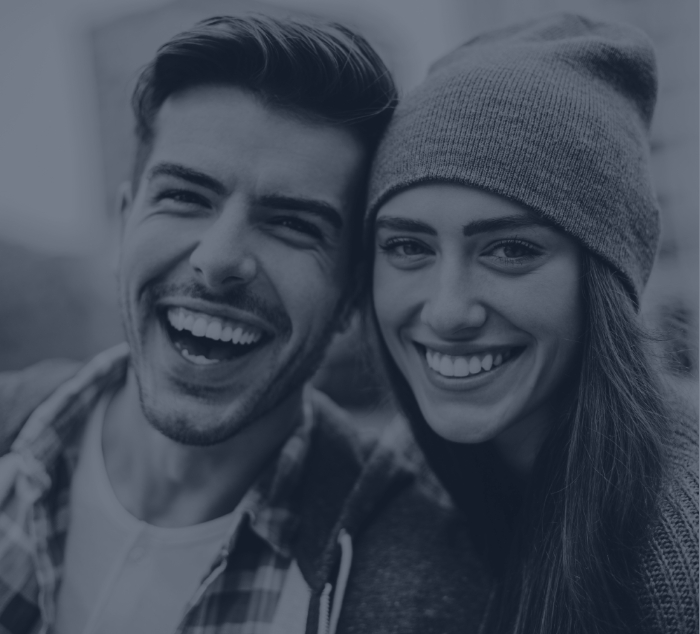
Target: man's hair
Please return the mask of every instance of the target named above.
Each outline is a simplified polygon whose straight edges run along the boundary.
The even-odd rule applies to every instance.
[[[161,47],[154,58],[141,73],[132,98],[132,105],[136,119],[137,150],[132,178],[135,190],[151,150],[155,135],[154,122],[160,108],[168,97],[195,87],[209,85],[230,85],[249,91],[266,104],[307,120],[334,124],[351,130],[372,153],[396,105],[397,92],[390,72],[365,39],[342,25],[305,19],[277,19],[262,15],[213,17],[176,36]]]

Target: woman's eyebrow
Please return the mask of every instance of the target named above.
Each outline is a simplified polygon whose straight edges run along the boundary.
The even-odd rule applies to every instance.
[[[376,221],[375,225],[377,229],[391,229],[401,231],[409,231],[415,233],[421,233],[435,236],[437,234],[436,230],[429,225],[423,222],[406,218],[389,216],[381,216]]]
[[[463,226],[463,235],[469,237],[477,234],[501,230],[534,226],[538,226],[551,227],[552,225],[543,219],[519,215],[513,215],[496,218],[479,220],[475,220]]]

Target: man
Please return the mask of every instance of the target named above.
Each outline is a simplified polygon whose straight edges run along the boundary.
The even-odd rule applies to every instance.
[[[337,434],[338,412],[319,395],[304,389],[333,333],[345,322],[351,308],[366,174],[373,149],[395,105],[396,92],[387,68],[364,40],[341,26],[255,17],[209,19],[165,44],[141,76],[133,97],[138,143],[133,179],[121,193],[121,235],[118,272],[120,302],[127,344],[106,352],[81,369],[49,363],[5,378],[0,386],[3,441],[0,462],[0,632],[221,632],[304,631],[308,614],[325,626],[338,616],[330,614],[330,585],[337,532],[331,532],[360,466],[350,442]],[[319,495],[334,480],[332,499]]]
[[[306,386],[332,333],[346,321],[355,299],[366,174],[372,151],[395,105],[396,93],[388,71],[364,40],[341,27],[249,17],[211,19],[165,44],[141,76],[133,100],[137,123],[138,148],[132,182],[122,190],[119,292],[127,344],[106,352],[81,368],[52,361],[0,378],[0,634],[75,633],[195,634],[381,632],[387,634],[477,632],[488,585],[464,574],[474,568],[474,554],[452,510],[434,502],[417,472],[411,443],[399,425],[375,448],[354,439],[351,422],[326,398]]]

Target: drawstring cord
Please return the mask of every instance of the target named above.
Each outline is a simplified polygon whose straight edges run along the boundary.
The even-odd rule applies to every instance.
[[[338,540],[341,550],[341,559],[337,582],[330,619],[329,634],[335,634],[350,571],[353,553],[352,546],[352,540],[349,534],[345,530],[341,530]]]
[[[330,595],[332,591],[332,585],[328,582],[324,587],[320,599],[318,630],[318,634],[335,634],[342,606],[344,595],[346,589],[352,563],[353,550],[351,536],[342,528],[338,537],[338,542],[341,552],[340,564],[332,606],[330,606]]]

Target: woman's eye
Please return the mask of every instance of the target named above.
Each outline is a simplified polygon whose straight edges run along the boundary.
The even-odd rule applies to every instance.
[[[508,263],[516,264],[536,257],[540,252],[538,248],[534,245],[524,241],[518,240],[508,240],[499,242],[489,250],[486,254]]]
[[[379,245],[380,250],[393,258],[404,258],[417,259],[429,254],[430,252],[426,246],[419,242],[414,240],[402,238],[387,239],[384,243]]]

